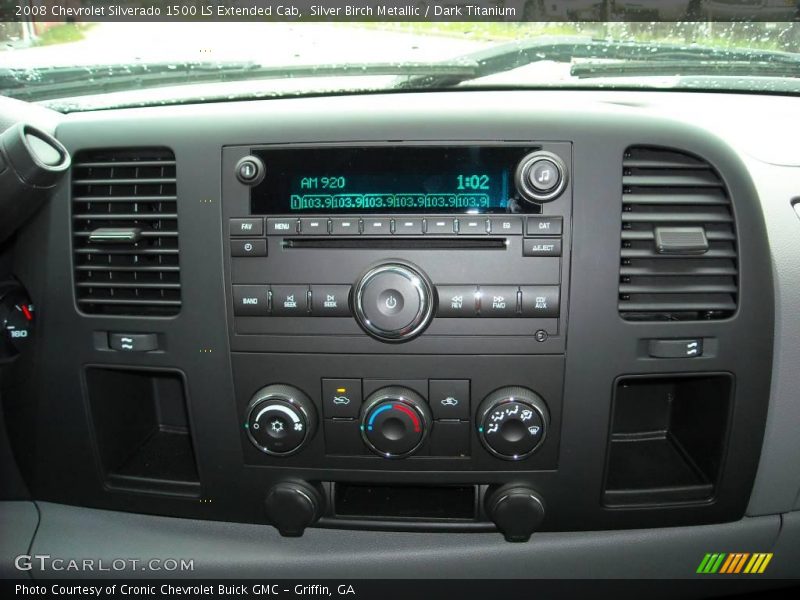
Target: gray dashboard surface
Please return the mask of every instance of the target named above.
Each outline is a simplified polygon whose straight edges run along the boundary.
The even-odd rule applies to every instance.
[[[281,539],[271,527],[188,520],[104,511],[41,503],[41,523],[32,551],[66,557],[195,558],[195,570],[186,577],[263,577],[265,573],[308,577],[393,577],[410,568],[425,577],[577,577],[691,577],[705,551],[771,551],[777,540],[776,553],[769,575],[797,576],[800,544],[800,513],[778,514],[800,507],[800,405],[797,394],[800,382],[800,224],[789,203],[800,192],[800,122],[797,118],[800,99],[762,96],[745,96],[659,92],[469,92],[453,98],[453,94],[416,94],[303,100],[304,110],[342,111],[362,117],[375,107],[419,115],[438,103],[458,104],[458,112],[477,114],[499,105],[510,114],[531,110],[553,111],[553,107],[577,114],[621,113],[666,116],[694,124],[727,141],[743,158],[761,197],[771,245],[776,301],[774,362],[769,414],[760,465],[747,514],[755,517],[723,525],[582,533],[537,534],[529,544],[507,544],[496,534],[428,534],[311,530],[302,539]],[[64,120],[77,125],[123,119],[129,128],[152,114],[165,125],[180,112],[201,121],[239,117],[243,126],[254,116],[291,110],[292,100],[185,107],[171,107],[67,116]],[[7,559],[28,543],[36,527],[36,509],[30,502],[0,504],[1,577],[8,566]]]
[[[796,511],[782,515],[782,523],[778,541],[773,550],[774,557],[770,567],[770,576],[774,578],[798,579],[797,567],[800,563],[800,512]]]
[[[751,160],[745,161],[757,186],[766,222],[772,256],[772,265],[775,289],[775,325],[772,382],[770,404],[761,459],[748,510],[748,515],[771,514],[800,507],[796,502],[800,488],[798,469],[800,462],[800,437],[797,433],[800,422],[800,403],[797,398],[800,387],[800,285],[800,220],[794,217],[791,200],[800,188],[800,175],[797,168],[782,167]]]
[[[364,125],[364,115],[369,115],[372,136],[397,134],[388,124],[411,123],[424,116],[441,115],[436,127],[442,134],[457,139],[465,121],[490,112],[498,126],[518,125],[532,113],[553,123],[566,119],[584,122],[610,119],[623,114],[646,122],[648,118],[669,119],[694,126],[728,143],[742,158],[754,182],[763,205],[771,248],[776,300],[773,377],[768,419],[759,470],[748,509],[748,515],[776,514],[798,508],[800,484],[800,435],[800,404],[796,399],[800,383],[800,319],[800,223],[790,205],[800,189],[800,147],[795,143],[800,136],[800,98],[779,96],[659,92],[585,91],[478,92],[348,96],[146,108],[66,115],[58,129],[86,128],[114,140],[123,132],[130,143],[136,143],[145,121],[153,127],[163,127],[194,137],[198,123],[212,123],[240,141],[258,143],[258,125],[266,120],[281,124],[272,132],[274,140],[290,134],[289,122],[314,122],[315,115],[337,114],[336,125],[324,134],[347,136],[349,125]],[[501,116],[494,109],[502,106]],[[314,141],[287,139],[282,141]]]
[[[169,577],[311,578],[559,578],[691,578],[706,552],[724,549],[768,552],[777,541],[781,520],[779,515],[744,519],[739,522],[708,526],[577,533],[537,534],[526,544],[507,544],[499,534],[442,534],[370,532],[311,529],[301,538],[281,538],[272,527],[267,526],[147,516],[39,502],[41,522],[30,553],[69,558],[124,558],[145,561],[155,558],[194,559],[194,571],[170,572]],[[96,572],[97,576],[159,577],[159,573],[145,572],[140,569],[123,572]],[[55,577],[81,577],[81,572],[33,572],[34,578]]]
[[[7,578],[24,576],[13,567],[16,556],[27,554],[33,540],[39,520],[39,514],[36,506],[33,502],[23,501],[14,501],[12,502],[0,502],[0,578]]]

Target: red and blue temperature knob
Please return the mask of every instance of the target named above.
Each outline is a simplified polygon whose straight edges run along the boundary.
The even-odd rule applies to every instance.
[[[391,386],[378,390],[369,396],[363,406],[361,417],[361,431],[364,442],[372,451],[385,458],[403,458],[416,452],[424,443],[427,436],[431,418],[429,409],[424,399],[414,391],[400,386]]]

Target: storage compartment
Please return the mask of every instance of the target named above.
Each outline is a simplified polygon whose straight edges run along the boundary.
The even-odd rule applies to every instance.
[[[729,374],[706,374],[694,376],[635,376],[618,380],[613,404],[612,425],[608,455],[604,495],[604,504],[611,506],[707,501],[713,498],[725,452],[732,403],[733,379]]]
[[[126,489],[155,493],[199,496],[200,488],[195,456],[192,444],[183,377],[179,372],[167,371],[131,370],[91,367],[86,372],[88,394],[97,447],[107,486],[111,488]]]
[[[336,516],[369,519],[465,520],[474,520],[477,515],[477,488],[473,486],[407,486],[334,483],[334,512]]]

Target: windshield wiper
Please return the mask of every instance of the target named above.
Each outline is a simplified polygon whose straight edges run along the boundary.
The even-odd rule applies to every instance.
[[[728,67],[743,70],[742,64],[749,63],[751,67],[750,75],[759,70],[772,69],[773,74],[789,73],[796,77],[800,64],[800,55],[786,52],[737,48],[731,49],[675,44],[597,40],[578,37],[574,38],[540,38],[504,44],[461,56],[459,60],[476,64],[473,74],[442,73],[438,74],[425,74],[396,81],[395,88],[432,88],[451,87],[468,81],[519,68],[536,62],[549,61],[569,63],[577,59],[592,59],[599,77],[601,73],[601,61],[614,61],[606,64],[616,66],[622,75],[659,74],[645,71],[647,66],[662,68],[671,65],[670,74],[680,73],[678,66],[690,67],[693,73],[708,74],[711,69],[720,74],[729,74]],[[591,69],[582,70],[579,62],[573,65],[573,74],[590,77]],[[628,72],[622,72],[626,64],[637,65]]]
[[[571,65],[570,75],[580,78],[607,77],[662,76],[688,76],[692,75],[738,77],[755,76],[800,78],[800,61],[793,64],[755,60],[717,61],[660,60],[650,61],[610,62],[588,61]]]
[[[477,64],[461,59],[453,62],[417,63],[382,63],[280,66],[263,65],[256,62],[183,62],[145,63],[33,68],[0,68],[0,94],[23,100],[36,101],[185,84],[231,82],[238,81],[335,76],[376,76],[385,75],[459,77],[469,78],[476,72]]]

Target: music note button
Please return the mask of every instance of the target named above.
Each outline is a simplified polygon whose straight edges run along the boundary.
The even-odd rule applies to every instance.
[[[559,167],[551,160],[543,158],[535,162],[528,171],[528,181],[531,186],[538,191],[545,192],[552,190],[559,184],[561,177],[561,173]]]

